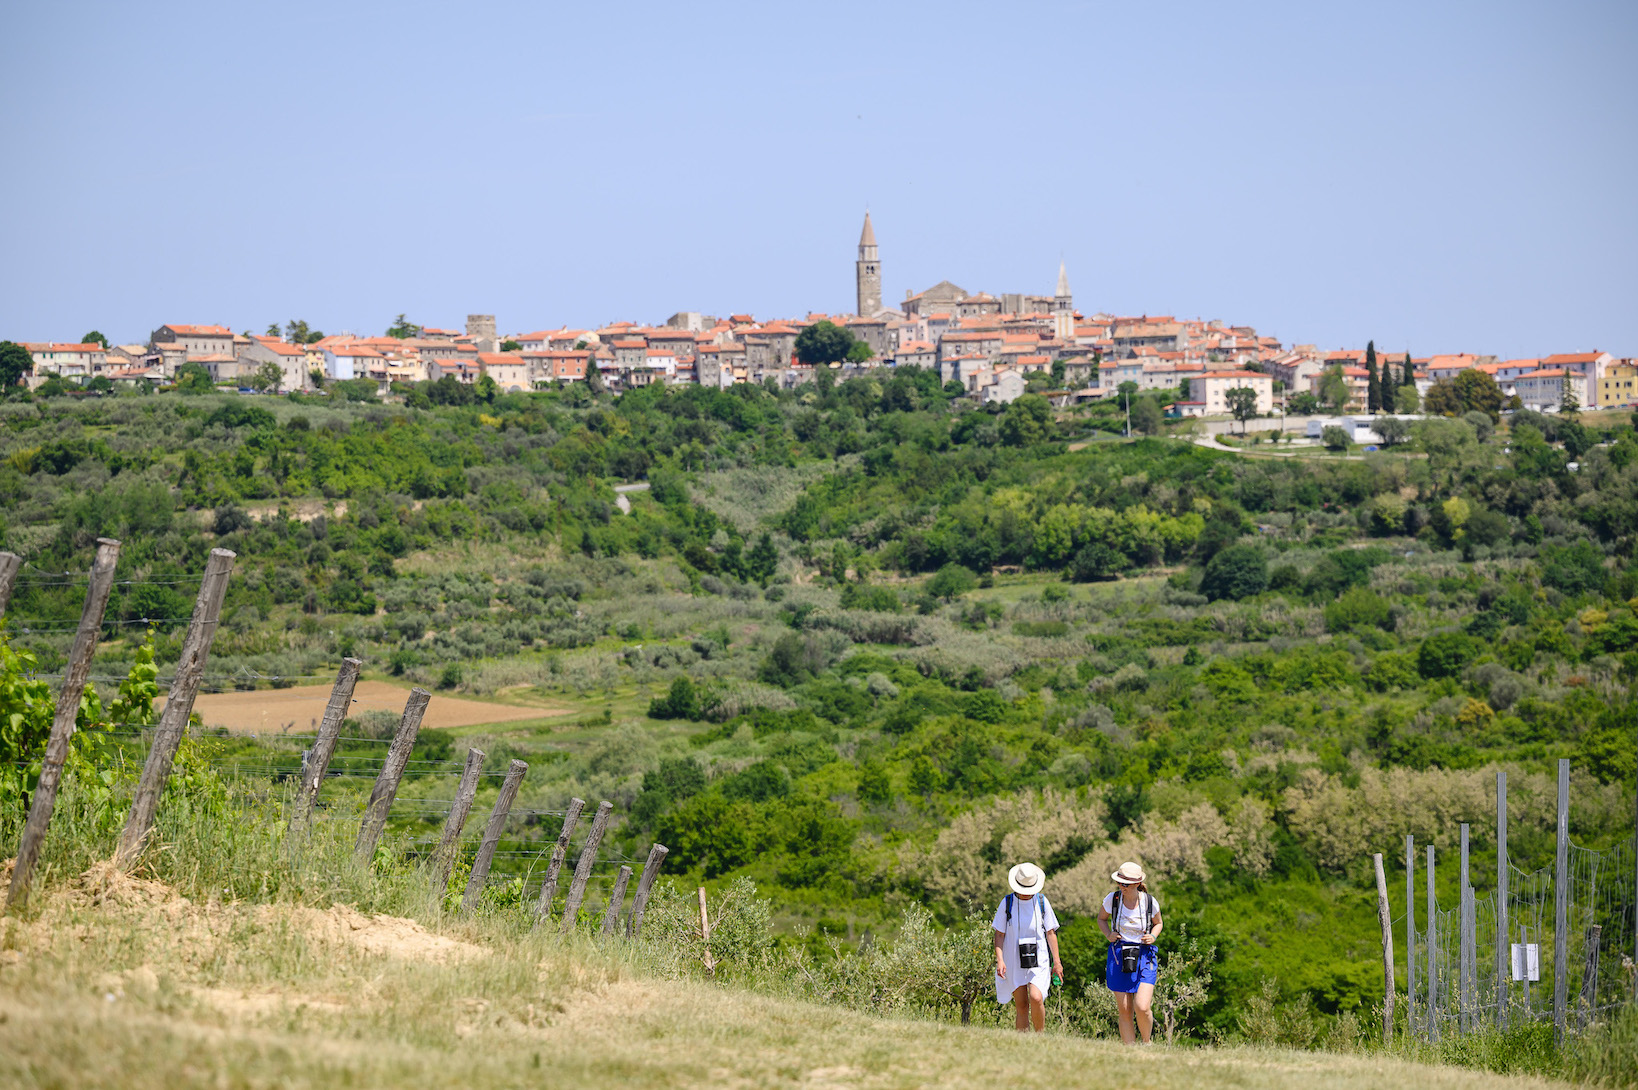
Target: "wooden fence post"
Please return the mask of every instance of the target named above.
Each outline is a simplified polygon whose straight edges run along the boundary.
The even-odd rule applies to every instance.
[[[395,733],[382,769],[375,782],[361,825],[355,851],[358,861],[367,863],[373,855],[380,836],[384,828],[430,697],[426,690],[415,688],[410,692],[401,721]]]
[[[710,940],[710,926],[707,907],[707,896],[705,887],[698,887],[698,894],[699,911],[703,950],[703,963],[709,973],[714,976],[715,960],[709,946]]]
[[[643,869],[633,901],[632,911],[628,921],[628,936],[640,936],[644,915],[652,888],[664,859],[668,853],[668,848],[657,843],[652,845]]]
[[[1554,886],[1555,896],[1554,923],[1554,990],[1553,1013],[1556,1044],[1562,1045],[1565,1033],[1568,996],[1569,860],[1568,816],[1569,808],[1569,782],[1570,760],[1561,758],[1558,763],[1556,849]]]
[[[564,816],[559,836],[553,850],[536,907],[534,925],[538,926],[549,917],[562,865],[566,857],[567,848],[574,832],[585,803],[582,799],[572,798]]]
[[[19,555],[9,552],[0,552],[0,617],[4,616],[13,592],[22,561]]]
[[[111,539],[99,539],[80,621],[58,695],[53,723],[18,850],[7,900],[7,908],[26,900],[29,884],[49,825],[69,746],[112,585],[121,543]]]
[[[307,762],[291,819],[292,830],[309,820],[338,741],[340,729],[350,707],[362,662],[355,658],[344,658]]]
[[[444,824],[440,841],[432,859],[431,891],[440,902],[446,893],[451,872],[458,850],[458,842],[474,801],[485,753],[475,748],[469,748],[464,767],[451,808]]]
[[[510,764],[484,833],[463,897],[462,912],[469,912],[476,907],[487,879],[494,855],[509,813],[528,768],[527,762],[514,759]]]
[[[561,933],[567,933],[573,929],[588,879],[611,815],[612,803],[603,800],[599,805],[576,867],[566,899],[563,917],[560,928]]]
[[[115,856],[116,867],[129,868],[139,856],[150,831],[179,746],[186,729],[202,679],[236,554],[223,548],[211,550],[180,657]]]
[[[1393,1031],[1395,996],[1395,974],[1391,912],[1381,852],[1373,855],[1379,906],[1379,917],[1381,929],[1385,978],[1385,994],[1383,1012],[1383,1045],[1391,1044]]]
[[[602,923],[601,934],[608,935],[615,933],[619,917],[624,905],[624,895],[633,870],[628,866],[622,865],[619,870]]]

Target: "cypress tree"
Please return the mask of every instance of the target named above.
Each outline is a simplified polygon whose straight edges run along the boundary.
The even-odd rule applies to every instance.
[[[1414,386],[1414,371],[1411,358],[1407,352],[1404,357],[1403,364],[1403,379],[1400,385]]]
[[[1382,386],[1380,381],[1376,351],[1373,340],[1368,342],[1366,353],[1367,389],[1367,411],[1373,415],[1381,410],[1382,397]]]
[[[1393,368],[1391,362],[1385,361],[1383,365],[1383,380],[1380,385],[1381,412],[1391,414],[1395,412],[1396,396],[1396,389],[1393,379]]]

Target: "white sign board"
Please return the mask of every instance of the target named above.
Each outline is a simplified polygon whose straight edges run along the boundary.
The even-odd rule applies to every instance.
[[[1540,980],[1539,944],[1511,944],[1512,968],[1512,980],[1517,981],[1527,981],[1535,982]]]

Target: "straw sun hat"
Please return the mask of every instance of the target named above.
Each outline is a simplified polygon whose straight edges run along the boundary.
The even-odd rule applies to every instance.
[[[1008,876],[1009,887],[1017,894],[1024,896],[1040,893],[1044,886],[1045,875],[1041,868],[1032,863],[1026,862],[1011,867]]]
[[[1142,867],[1135,862],[1128,861],[1122,864],[1112,875],[1112,879],[1117,883],[1124,885],[1140,883],[1145,881],[1145,873]]]

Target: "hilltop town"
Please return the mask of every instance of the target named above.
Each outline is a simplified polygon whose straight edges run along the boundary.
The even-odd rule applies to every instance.
[[[142,344],[112,344],[92,333],[81,343],[20,342],[31,358],[21,379],[35,389],[53,380],[70,389],[164,388],[190,372],[213,385],[265,392],[311,391],[330,382],[373,381],[381,398],[418,382],[475,385],[486,377],[505,393],[585,381],[612,393],[655,383],[725,387],[747,382],[793,388],[829,369],[838,380],[886,366],[931,368],[980,403],[1008,403],[1034,389],[1061,406],[1115,397],[1120,391],[1164,393],[1173,417],[1222,416],[1234,411],[1230,391],[1250,390],[1243,411],[1255,415],[1326,410],[1343,413],[1439,411],[1439,388],[1468,371],[1487,377],[1502,405],[1547,412],[1638,404],[1636,361],[1593,350],[1514,360],[1472,353],[1377,359],[1372,347],[1322,350],[1308,343],[1288,346],[1248,325],[1157,315],[1086,314],[1076,308],[1062,262],[1053,294],[971,292],[947,280],[884,306],[879,245],[867,213],[858,246],[855,313],[762,320],[743,313],[720,317],[679,311],[657,326],[627,321],[499,334],[495,315],[468,315],[463,331],[415,325],[401,316],[384,335],[324,334],[299,321],[241,334],[219,324],[164,323]],[[841,346],[832,359],[804,359],[797,343],[803,333],[823,322],[841,332],[827,343]]]

